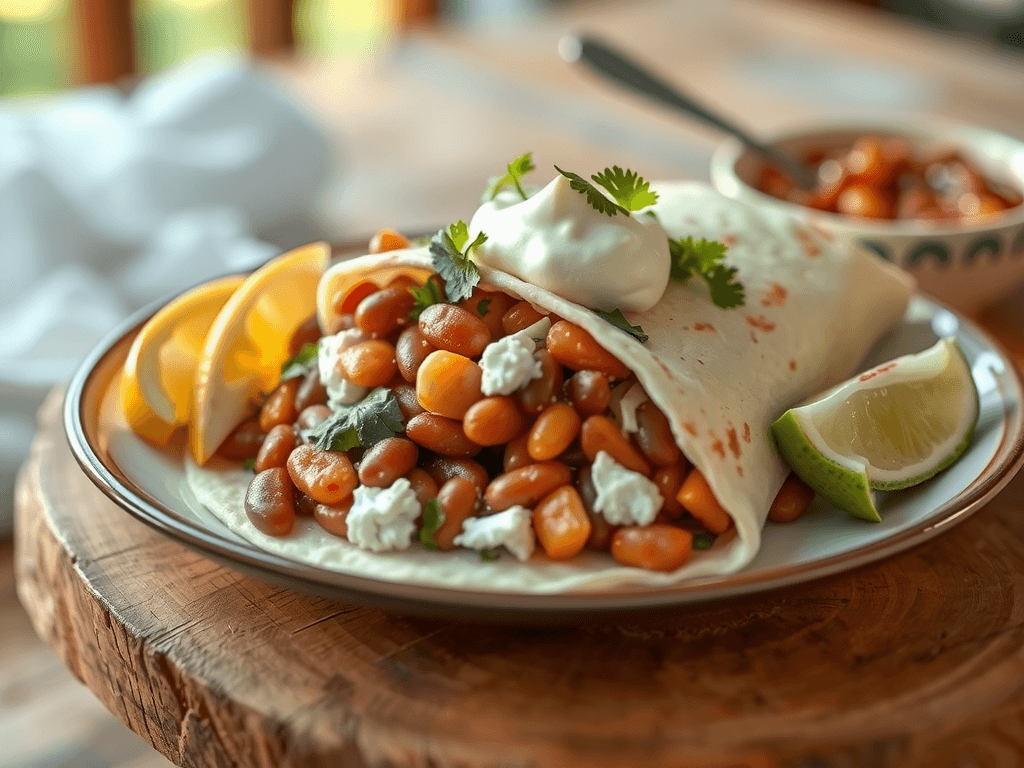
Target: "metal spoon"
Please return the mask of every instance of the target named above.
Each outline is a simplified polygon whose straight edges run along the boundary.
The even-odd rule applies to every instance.
[[[656,76],[646,68],[605,44],[587,36],[568,36],[561,39],[558,46],[560,56],[568,63],[583,62],[599,74],[623,87],[702,120],[740,139],[743,143],[763,157],[782,168],[805,189],[812,189],[816,183],[816,172],[798,160],[757,140],[744,130],[716,114]]]

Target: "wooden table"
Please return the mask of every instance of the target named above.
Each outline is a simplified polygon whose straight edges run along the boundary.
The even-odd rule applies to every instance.
[[[404,618],[296,594],[219,567],[140,525],[103,498],[74,466],[57,420],[58,392],[43,409],[40,434],[19,482],[17,545],[20,596],[38,633],[117,716],[174,762],[186,766],[752,766],[928,766],[932,768],[982,768],[1024,764],[1024,476],[964,526],[885,564],[823,583],[653,621],[552,630],[502,629]],[[617,161],[655,177],[703,177],[715,137],[602,86],[557,62],[553,49],[560,33],[574,27],[599,33],[676,72],[689,89],[764,129],[838,113],[911,111],[957,117],[1019,133],[1024,131],[1024,59],[892,23],[856,10],[788,2],[622,3],[539,21],[521,34],[439,32],[410,38],[375,69],[308,63],[279,69],[336,137],[344,173],[323,204],[322,218],[338,238],[389,225],[416,231],[468,215],[478,200],[482,180],[525,149],[535,149],[538,166],[557,162],[588,171]],[[1012,349],[1024,353],[1018,297],[985,317]],[[836,81],[848,85],[841,98],[827,91]]]

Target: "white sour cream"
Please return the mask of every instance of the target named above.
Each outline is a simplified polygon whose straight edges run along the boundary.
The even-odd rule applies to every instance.
[[[474,251],[474,258],[482,264],[504,271],[591,309],[635,311],[646,311],[658,302],[669,284],[670,262],[667,234],[655,218],[641,214],[609,216],[594,209],[583,194],[571,189],[569,179],[560,175],[525,202],[511,190],[501,193],[496,200],[484,203],[474,215],[470,224],[470,242],[481,230],[487,234],[488,240]]]

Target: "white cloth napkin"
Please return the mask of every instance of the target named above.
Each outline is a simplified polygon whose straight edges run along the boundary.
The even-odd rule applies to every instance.
[[[259,239],[259,234],[307,215],[322,192],[333,161],[325,137],[296,101],[244,59],[220,55],[193,60],[143,82],[128,98],[110,87],[87,88],[31,105],[0,103],[0,380],[0,533],[9,529],[14,471],[26,454],[36,408],[47,389],[69,377],[85,353],[127,313],[159,297],[222,273],[254,267],[281,251],[278,246]]]

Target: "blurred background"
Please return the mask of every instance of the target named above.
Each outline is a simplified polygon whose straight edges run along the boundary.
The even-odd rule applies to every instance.
[[[1024,136],[1024,0],[730,0],[719,3],[546,0],[0,0],[0,348],[0,745],[0,768],[167,766],[166,761],[109,715],[36,639],[15,595],[10,531],[14,479],[35,431],[35,412],[48,390],[68,379],[84,354],[128,312],[215,274],[252,267],[284,249],[320,236],[342,242],[390,225],[413,235],[472,212],[485,181],[510,158],[533,148],[539,159],[589,167],[618,161],[656,178],[706,178],[710,153],[721,137],[583,77],[556,58],[556,42],[569,29],[593,29],[673,73],[682,86],[763,132],[806,119],[853,115],[932,114],[975,122]]]

